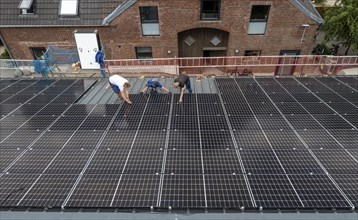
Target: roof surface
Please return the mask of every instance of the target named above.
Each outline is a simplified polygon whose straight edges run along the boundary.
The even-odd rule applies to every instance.
[[[311,1],[312,0],[290,0],[291,3],[295,6],[303,13],[310,18],[320,24],[324,22],[323,18],[320,15],[313,5]]]
[[[59,17],[60,0],[35,0],[36,4],[36,13],[32,15],[20,15],[20,10],[18,7],[21,1],[22,0],[0,0],[0,27],[45,26],[96,26],[107,25],[111,22],[128,8],[138,1],[136,0],[81,0],[79,4],[79,17],[65,18]],[[307,16],[319,23],[323,23],[323,20],[312,4],[310,0],[290,0],[291,3]]]
[[[98,26],[102,24],[103,19],[111,13],[120,5],[125,1],[123,0],[81,0],[79,3],[79,17],[65,18],[59,17],[60,0],[36,0],[36,11],[35,15],[20,15],[20,10],[18,7],[21,0],[0,0],[0,26],[63,26]]]
[[[118,100],[117,96],[108,85],[108,79],[99,79],[97,83],[76,103],[81,104],[119,104],[121,100]],[[191,78],[192,89],[196,93],[216,93],[218,92],[216,87],[214,78],[204,78],[200,80],[196,80],[195,78]],[[143,90],[146,85],[146,82],[151,78],[127,78],[131,85],[130,94],[138,94]],[[158,80],[164,87],[168,89],[173,93],[179,93],[179,89],[173,89],[172,84],[173,86],[173,78],[164,78]]]

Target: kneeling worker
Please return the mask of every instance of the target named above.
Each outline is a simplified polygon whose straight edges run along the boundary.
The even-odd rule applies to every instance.
[[[183,95],[186,87],[189,93],[192,93],[191,85],[189,77],[185,74],[186,72],[184,71],[180,76],[175,79],[174,78],[174,83],[173,87],[176,88],[180,87],[181,90],[179,102],[182,102]]]
[[[160,84],[158,80],[154,79],[152,79],[148,81],[146,86],[143,90],[142,93],[145,93],[147,90],[148,88],[149,93],[159,93],[159,91],[164,90],[169,93],[169,90],[164,87]]]
[[[133,104],[132,103],[129,98],[129,93],[128,89],[130,86],[129,81],[124,78],[118,75],[113,75],[109,77],[109,83],[114,92],[117,94],[119,99],[122,99],[129,104]],[[126,93],[124,93],[124,88],[126,91]]]

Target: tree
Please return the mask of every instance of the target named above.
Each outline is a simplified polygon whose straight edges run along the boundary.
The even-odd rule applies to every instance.
[[[345,54],[346,56],[351,46],[356,50],[358,50],[358,0],[337,0],[334,7],[327,10],[324,17],[325,22],[322,28],[325,33],[325,37],[327,41],[331,40],[335,40],[339,42],[347,48]]]

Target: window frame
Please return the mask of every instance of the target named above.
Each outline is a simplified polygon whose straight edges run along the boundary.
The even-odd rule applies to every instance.
[[[135,47],[136,59],[139,60],[147,61],[153,59],[153,52],[152,47],[146,46],[148,47],[142,46],[144,47]],[[152,56],[148,57],[141,57],[139,56],[140,52],[138,51],[141,49],[150,49],[150,55]]]
[[[41,58],[45,53],[47,51],[46,47],[29,47],[30,50],[32,54],[34,59],[37,60],[43,60],[43,58]],[[38,54],[36,53],[39,53],[42,52],[42,55],[41,56],[37,56]],[[39,51],[36,51],[37,50]]]
[[[261,56],[262,50],[245,50],[244,52],[244,56],[259,57]],[[257,52],[257,55],[254,53]]]
[[[63,18],[69,17],[71,18],[80,16],[79,15],[79,7],[80,3],[79,0],[60,0],[59,3],[59,16]],[[75,1],[76,3],[76,12],[74,13],[62,13],[63,2],[65,1]]]
[[[139,7],[139,11],[141,26],[142,36],[160,36],[159,16],[159,10],[158,6],[141,6]],[[141,11],[145,9],[146,8],[155,8],[156,13],[155,17],[157,18],[153,20],[149,20],[144,19],[143,13],[145,12]],[[143,25],[147,25],[145,24],[154,24],[158,25],[158,33],[156,34],[148,34],[144,33],[144,30]]]
[[[249,23],[248,35],[264,35],[266,34],[268,19],[270,14],[271,6],[272,5],[252,5],[251,8]],[[266,16],[264,19],[256,19],[251,17],[253,17],[253,13],[254,7],[267,7],[267,11]],[[265,23],[265,28],[263,32],[264,33],[249,33],[251,23]]]
[[[221,19],[221,0],[201,0],[200,11],[200,20],[203,21],[216,21]],[[203,15],[204,2],[208,2],[209,1],[214,1],[218,2],[218,6],[217,17],[215,18],[204,18]]]
[[[35,14],[35,12],[36,0],[30,0],[26,2],[30,2],[27,7],[22,6],[22,4],[27,0],[21,0],[18,6],[18,9],[20,9],[20,15],[31,15]]]

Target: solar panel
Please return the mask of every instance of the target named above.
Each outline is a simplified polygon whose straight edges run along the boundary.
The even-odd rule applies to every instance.
[[[178,103],[179,94],[130,94],[133,105],[123,104],[72,104],[93,83],[82,80],[60,80],[50,87],[53,80],[17,82],[10,81],[3,84],[11,86],[0,91],[5,102],[0,105],[0,124],[1,178],[0,199],[5,207],[41,207],[90,208],[169,208],[258,209],[348,209],[357,204],[357,130],[358,116],[354,94],[349,86],[333,78],[306,79],[287,77],[263,77],[249,78],[216,78],[219,94],[184,94],[183,103]],[[23,106],[16,102],[33,98]],[[13,96],[22,89],[22,93]]]
[[[162,116],[143,116],[141,124],[139,129],[142,130],[163,130],[167,129],[169,117],[166,115]]]
[[[86,149],[90,150],[95,148],[103,134],[103,131],[99,131],[95,130],[91,131],[80,130],[76,132],[66,144],[65,147],[65,149],[78,150]]]
[[[350,175],[343,174],[341,175],[332,175],[333,179],[337,182],[340,187],[350,200],[353,204],[355,206],[357,206],[358,204],[358,175],[356,174]]]
[[[323,127],[324,127],[327,129],[352,129],[353,127],[349,124],[341,117],[339,115],[335,115],[334,114],[330,115],[316,115],[315,117],[319,123],[321,123]]]
[[[168,150],[166,160],[165,173],[168,174],[201,174],[203,173],[202,166],[201,155],[201,151],[199,150]]]
[[[205,175],[206,194],[207,200],[207,206],[212,208],[219,207],[233,207],[242,208],[240,207],[248,208],[253,207],[250,197],[243,175],[239,175]]]
[[[171,149],[181,149],[179,150],[186,149],[200,150],[200,145],[199,132],[197,131],[184,131],[178,130],[176,131],[170,131],[169,135],[168,148]]]
[[[113,195],[115,191],[117,183],[121,175],[115,174],[108,175],[98,174],[86,174],[82,176],[82,177],[76,188],[72,194],[66,206],[73,207],[99,207],[97,208],[106,207],[110,207]]]
[[[5,170],[22,152],[22,150],[18,149],[5,149],[1,148],[1,152],[0,169],[1,171]]]
[[[321,150],[313,150],[314,153],[321,162],[330,174],[354,174],[358,173],[358,168],[356,159],[352,158],[347,152],[342,149],[338,149],[330,150],[323,149]]]
[[[228,116],[232,129],[237,130],[260,130],[259,124],[258,123],[253,115],[232,115]]]
[[[270,146],[261,130],[260,131],[252,130],[254,131],[246,130],[241,130],[243,131],[238,131],[234,132],[234,135],[239,148],[248,149],[268,149],[271,147]]]
[[[53,174],[49,175],[42,175],[40,179],[36,183],[29,191],[23,199],[19,202],[19,206],[45,207],[49,205],[56,207],[60,207],[66,198],[77,178],[77,175],[70,175]]]
[[[358,108],[352,104],[348,103],[329,103],[328,105],[332,108],[337,112],[340,114],[344,115],[349,114],[358,114]],[[320,113],[323,114],[330,114],[328,113]],[[333,113],[333,111],[331,110],[332,112],[330,113]]]
[[[171,120],[171,130],[198,130],[199,128],[197,120],[197,116],[180,116],[174,115],[176,116],[172,116]]]
[[[110,121],[111,121],[113,116],[109,115],[110,116],[104,115],[100,116],[89,116],[83,123],[79,128],[79,130],[105,130],[109,125]]]
[[[257,207],[274,208],[278,207],[283,208],[299,208],[303,206],[293,187],[288,179],[286,175],[270,174],[272,175],[265,174],[260,175],[247,175],[248,179]]]
[[[70,106],[66,104],[50,104],[45,107],[40,111],[36,114],[41,115],[53,115],[58,116],[64,113],[64,111]]]
[[[308,175],[317,174],[324,174],[324,171],[310,153],[306,150],[275,150],[275,152],[286,173],[289,174],[304,174]]]
[[[195,208],[193,207],[201,208],[205,207],[204,187],[203,180],[203,175],[174,175],[168,174],[170,175],[164,175],[161,200],[160,207],[186,208],[190,207]]]
[[[240,152],[245,169],[247,173],[252,174],[284,174],[284,170],[282,168],[279,161],[272,150],[266,150],[258,149],[252,150],[242,149],[244,150],[240,150]]]
[[[145,115],[169,115],[170,108],[170,104],[148,104],[145,111]]]
[[[35,149],[52,150],[58,150],[62,148],[68,140],[73,133],[74,132],[68,131],[46,131],[41,137],[40,139],[36,141],[36,143],[31,147]]]
[[[198,104],[199,114],[202,115],[224,115],[224,113],[221,104]]]
[[[114,198],[113,201],[112,207],[152,207],[156,206],[158,196],[158,192],[160,180],[160,175],[122,175],[121,180]]]
[[[309,148],[316,149],[340,149],[340,148],[339,144],[334,141],[334,140],[328,133],[323,130],[308,130],[304,131],[298,131],[298,132],[300,136],[308,146]]]
[[[172,115],[197,115],[197,106],[196,104],[178,103],[174,103],[173,106]]]
[[[23,197],[26,192],[32,185],[38,177],[40,175],[36,174],[13,174],[9,173],[1,177],[0,198],[2,207],[9,206],[13,206],[17,204],[19,200]]]
[[[90,149],[80,149],[72,150],[63,149],[56,157],[52,162],[50,166],[46,169],[45,173],[48,174],[80,174],[84,167],[92,152],[92,150]]]
[[[57,151],[53,150],[44,151],[43,149],[32,149],[27,151],[26,152],[18,161],[17,159],[16,163],[8,170],[8,172],[13,173],[30,173],[34,174],[37,173],[39,174],[43,172],[43,171],[51,161],[55,155],[56,155]],[[28,165],[31,164],[31,166]]]
[[[256,116],[259,122],[259,123],[264,130],[291,130],[290,127],[281,115],[275,114],[271,114],[273,115],[258,115]]]
[[[135,115],[125,116],[127,115],[120,116],[122,115],[118,115],[115,119],[111,126],[110,130],[137,130],[138,127],[140,122],[141,116]]]
[[[126,164],[124,172],[126,174],[155,174],[160,173],[162,165],[163,157],[163,152],[165,151],[158,149],[153,149],[149,151],[147,150],[132,150],[127,161],[126,160]]]
[[[339,143],[343,145],[344,148],[349,149],[356,149],[358,141],[358,131],[354,130],[329,130],[329,131],[333,136],[334,138],[338,140]]]
[[[291,181],[301,199],[301,200],[305,207],[309,207],[314,208],[325,207],[327,208],[332,207],[349,207],[349,205],[345,199],[328,177],[325,175],[288,175]]]
[[[278,131],[272,130],[265,130],[265,134],[273,149],[282,150],[290,150],[301,149],[305,149],[304,145],[294,132],[289,130],[282,130]]]
[[[132,145],[134,137],[136,133],[137,132],[133,131],[120,130],[118,131],[109,131],[103,140],[100,145],[100,149],[104,150],[107,149],[129,149]]]
[[[233,149],[234,147],[233,141],[232,140],[231,135],[229,131],[221,131],[207,130],[205,131],[201,131],[201,135],[202,147],[204,149],[223,149],[223,150],[228,148]]]
[[[244,103],[234,104],[226,104],[224,105],[227,112],[227,114],[232,115],[251,115],[253,114],[251,110],[249,105],[243,102]]]
[[[203,156],[204,172],[206,174],[230,174],[230,175],[243,173],[242,172],[240,164],[237,153],[235,150],[227,149],[225,150],[203,150],[202,152]]]
[[[97,174],[95,175],[104,174],[118,174],[122,173],[123,168],[125,164],[126,160],[128,156],[129,150],[118,149],[114,148],[104,148],[97,150],[95,155],[89,164],[85,172],[87,174]]]
[[[310,115],[306,115],[286,115],[285,116],[292,126],[297,130],[308,130],[306,129],[317,130],[322,129],[321,125]]]

